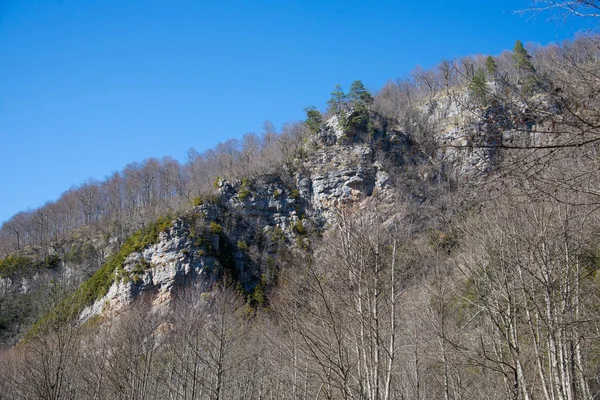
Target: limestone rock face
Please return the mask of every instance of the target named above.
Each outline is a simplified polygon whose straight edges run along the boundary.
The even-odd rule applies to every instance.
[[[293,185],[284,183],[280,176],[262,176],[251,181],[247,180],[241,181],[229,182],[222,180],[218,183],[221,200],[241,215],[268,230],[276,227],[289,234],[289,228],[305,214],[307,203],[303,191]]]
[[[501,142],[501,134],[486,124],[475,124],[467,127],[455,128],[440,134],[436,137],[441,146],[437,154],[438,159],[441,163],[443,171],[449,174],[465,176],[477,176],[488,172],[492,169],[497,153],[497,147]]]
[[[303,242],[298,235],[298,222],[302,229],[325,229],[346,208],[359,207],[374,195],[385,198],[393,193],[393,182],[388,169],[411,164],[415,165],[432,161],[414,148],[410,139],[397,129],[381,130],[370,135],[344,132],[335,116],[324,123],[320,131],[311,137],[307,145],[310,149],[299,162],[295,171],[231,181],[220,179],[217,183],[218,201],[197,207],[193,212],[208,221],[221,221],[224,211],[251,225],[262,235],[283,237],[291,247]],[[189,282],[195,282],[208,288],[215,279],[213,271],[219,268],[219,260],[213,254],[220,251],[233,252],[232,257],[238,265],[244,264],[239,251],[230,248],[220,249],[223,237],[218,234],[204,236],[201,246],[193,235],[185,217],[176,220],[168,232],[161,233],[157,242],[138,252],[128,256],[117,278],[105,296],[83,311],[80,317],[84,321],[97,314],[117,311],[125,307],[142,294],[150,293],[156,308],[168,304],[176,290]],[[510,128],[512,124],[507,109],[488,109],[482,118],[454,124],[447,122],[434,136],[439,148],[437,157],[443,173],[451,173],[475,176],[488,172],[494,163],[498,144],[511,139]],[[427,111],[433,118],[451,120],[461,118],[461,108],[449,101],[431,105]],[[241,268],[238,271],[242,281],[251,282],[252,276]],[[236,243],[243,234],[230,230],[230,242]],[[0,281],[0,292],[7,284]]]
[[[377,159],[374,143],[364,143],[355,136],[348,138],[339,136],[339,129],[335,117],[326,123],[322,133],[314,139],[318,147],[303,164],[303,172],[299,173],[297,180],[300,193],[307,201],[309,213],[316,218],[320,218],[326,223],[330,223],[335,219],[338,212],[347,207],[355,206],[375,193],[384,194],[391,188],[389,174]],[[406,142],[399,140],[395,142],[389,139],[397,137],[391,136],[385,140],[386,145],[396,150],[400,149],[399,154],[406,151]],[[399,165],[405,162],[402,156],[393,161]],[[327,139],[330,132],[334,133],[335,141]]]
[[[401,134],[393,133],[381,140],[365,140],[357,135],[345,135],[335,117],[324,124],[322,131],[313,138],[313,148],[302,161],[302,166],[293,174],[269,175],[234,181],[220,179],[217,183],[219,198],[216,204],[204,204],[191,211],[207,221],[221,221],[225,212],[253,226],[264,235],[283,238],[291,246],[301,246],[303,242],[302,232],[312,229],[321,229],[333,221],[343,208],[356,206],[375,193],[385,195],[391,188],[390,176],[376,156],[376,146],[384,146],[395,158],[390,161],[397,164],[404,163],[408,142]],[[233,252],[232,258],[240,265],[244,264],[239,251],[232,248],[220,249],[223,237],[217,234],[205,236],[200,246],[185,217],[176,220],[168,232],[161,233],[157,242],[140,251],[128,256],[106,296],[84,310],[80,317],[83,322],[94,315],[118,312],[144,293],[152,294],[154,305],[159,308],[167,304],[176,290],[190,281],[209,287],[215,278],[213,271],[219,268],[219,260],[213,255],[218,252]],[[226,233],[230,243],[236,243],[243,234],[233,230]],[[239,267],[238,276],[242,281],[249,282],[253,279],[250,273]]]
[[[189,227],[183,218],[175,220],[169,231],[160,233],[158,242],[149,246],[138,253],[132,253],[125,260],[122,271],[118,272],[119,276],[112,285],[106,295],[84,310],[80,315],[80,321],[84,322],[94,315],[116,312],[126,307],[142,293],[152,294],[154,306],[159,307],[167,305],[177,289],[192,281],[208,285],[211,279],[209,272],[213,268],[216,261],[214,257],[206,256],[193,242],[189,234]]]
[[[480,177],[491,171],[497,163],[499,154],[498,148],[503,145],[529,145],[551,141],[546,132],[546,121],[532,115],[530,108],[547,110],[548,115],[560,113],[560,105],[548,96],[540,95],[526,103],[519,99],[515,99],[510,107],[493,104],[484,109],[470,102],[468,92],[461,91],[450,94],[445,94],[429,101],[421,107],[421,111],[426,117],[430,126],[437,126],[433,138],[438,148],[436,157],[441,166],[441,172],[450,176],[462,176],[468,179]],[[498,94],[501,89],[495,83],[489,83],[489,92]]]
[[[370,165],[346,166],[340,165],[338,168],[321,174],[315,174],[311,175],[312,187],[311,203],[314,210],[321,213],[330,220],[334,217],[335,211],[350,203],[357,202],[373,194],[377,181],[376,176],[378,171],[377,167]]]

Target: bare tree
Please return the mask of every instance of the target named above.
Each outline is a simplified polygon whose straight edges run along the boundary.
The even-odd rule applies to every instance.
[[[236,398],[253,398],[252,385],[257,376],[252,374],[251,364],[254,359],[252,347],[245,347],[252,339],[252,331],[243,314],[244,304],[237,293],[225,285],[218,285],[208,292],[201,286],[189,288],[178,298],[172,322],[172,329],[168,334],[167,349],[169,398],[213,399]],[[245,379],[249,373],[254,379]]]
[[[44,320],[31,335],[20,351],[16,389],[17,393],[26,398],[37,399],[74,399],[78,396],[75,383],[75,373],[80,366],[79,333],[72,319],[72,310],[71,305],[64,302],[59,302],[62,296],[60,287],[51,292],[49,302],[51,309]]]
[[[507,395],[515,399],[541,397],[548,399],[587,399],[593,397],[589,386],[590,373],[583,349],[588,345],[583,332],[592,328],[595,317],[586,317],[586,291],[593,289],[585,275],[582,258],[584,243],[581,228],[591,223],[589,211],[552,201],[533,201],[529,203],[498,204],[480,220],[483,225],[468,225],[470,239],[465,262],[465,272],[471,281],[473,313],[486,315],[487,320],[479,342],[478,361],[484,366],[502,374],[506,382]]]
[[[556,18],[565,19],[570,16],[589,18],[596,18],[600,17],[600,2],[593,0],[532,0],[533,7],[519,12],[522,13],[529,13],[533,12],[538,13],[542,13],[551,12],[551,18]]]

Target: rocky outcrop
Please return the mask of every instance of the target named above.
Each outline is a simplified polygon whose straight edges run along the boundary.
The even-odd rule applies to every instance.
[[[547,123],[541,118],[535,116],[531,109],[541,110],[545,110],[546,115],[553,115],[560,112],[560,105],[549,95],[538,94],[526,102],[519,98],[504,100],[503,104],[493,101],[485,109],[473,103],[467,90],[455,90],[451,93],[446,93],[429,101],[421,107],[421,111],[426,117],[430,126],[435,126],[434,139],[437,146],[436,161],[440,163],[442,172],[447,177],[465,177],[469,179],[481,177],[490,172],[498,164],[499,148],[503,146],[529,146],[553,140],[548,135]],[[498,84],[490,83],[488,87],[489,91],[500,99],[504,97]]]
[[[313,213],[322,216],[328,223],[335,218],[338,211],[343,208],[357,203],[370,196],[377,190],[381,192],[388,189],[389,177],[380,163],[374,161],[372,148],[364,143],[354,145],[337,145],[317,150],[307,164],[308,176],[300,175],[298,179],[299,186],[306,197]]]
[[[280,175],[271,175],[232,181],[221,179],[217,181],[218,197],[206,202],[175,221],[169,230],[160,234],[157,242],[127,256],[107,294],[79,314],[82,322],[95,315],[118,312],[144,293],[152,294],[153,304],[160,308],[168,304],[176,291],[190,282],[209,287],[224,268],[221,256],[228,254],[238,279],[246,290],[251,290],[259,274],[252,270],[252,262],[239,247],[251,245],[254,240],[268,243],[261,245],[269,257],[275,257],[275,250],[270,254],[268,241],[274,243],[283,240],[291,247],[304,246],[303,236],[312,230],[320,230],[335,219],[342,208],[354,206],[376,193],[383,195],[391,189],[390,178],[382,162],[377,160],[375,146],[382,143],[373,141],[364,144],[357,136],[348,141],[340,135],[339,128],[334,120],[325,125],[323,135],[314,137],[313,149],[302,162],[302,166],[291,179],[284,181]],[[406,148],[406,142],[391,134],[385,145],[397,150]],[[228,226],[227,231],[212,231],[212,224],[223,230],[222,224]],[[405,160],[400,154],[394,162],[401,163]],[[323,139],[332,133],[335,139]],[[256,236],[257,231],[263,238],[259,240]]]
[[[359,134],[355,132],[344,131],[340,126],[337,116],[333,116],[325,123],[320,131],[311,137],[308,146],[312,149],[306,159],[302,160],[302,167],[297,176],[297,185],[302,197],[306,200],[309,215],[325,224],[333,222],[341,209],[359,205],[361,201],[375,194],[386,196],[391,190],[392,184],[388,170],[390,166],[394,168],[409,162],[410,144],[406,136],[394,130],[382,130]]]
[[[343,209],[359,206],[367,199],[376,194],[381,197],[389,196],[393,190],[389,169],[429,161],[420,154],[416,154],[408,137],[397,131],[379,131],[366,138],[357,134],[349,135],[341,129],[335,116],[323,125],[321,130],[310,138],[306,154],[292,177],[285,174],[261,176],[232,181],[220,178],[217,182],[218,197],[201,205],[175,221],[169,231],[161,233],[157,242],[127,257],[107,294],[81,313],[82,322],[99,313],[118,312],[144,293],[152,294],[153,304],[159,308],[167,305],[177,290],[190,282],[209,287],[223,270],[221,255],[228,253],[239,282],[247,289],[252,288],[258,274],[243,266],[251,263],[239,247],[255,239],[257,234],[270,240],[285,240],[290,247],[302,246],[301,236],[308,230],[321,230],[334,221]],[[437,156],[443,167],[456,173],[477,175],[489,171],[494,160],[496,147],[502,141],[504,110],[489,110],[488,115],[459,127],[448,125],[444,131],[435,135],[439,150]],[[447,103],[443,111],[444,118],[458,118],[457,108]],[[208,224],[219,224],[228,218],[228,232],[212,231]],[[201,230],[193,221],[201,219]],[[229,248],[221,248],[228,243]]]
[[[218,188],[220,195],[220,200],[240,215],[256,224],[267,233],[276,228],[280,230],[289,237],[292,233],[290,228],[298,221],[305,216],[308,202],[307,192],[298,188],[290,183],[286,184],[279,176],[270,175],[252,179],[247,179],[232,182],[222,179],[218,181]]]
[[[152,294],[154,306],[166,306],[177,289],[192,281],[208,285],[212,278],[211,273],[215,267],[216,258],[205,254],[205,248],[198,247],[190,236],[190,227],[184,218],[176,219],[169,231],[160,233],[158,242],[149,246],[138,253],[132,253],[126,259],[121,269],[117,271],[117,278],[106,295],[87,308],[79,315],[82,322],[97,314],[104,313],[117,312],[127,306],[142,293]],[[214,251],[218,251],[219,239],[216,234],[209,238]]]

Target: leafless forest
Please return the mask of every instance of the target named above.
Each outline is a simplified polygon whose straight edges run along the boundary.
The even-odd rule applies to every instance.
[[[600,37],[590,32],[558,45],[539,47],[517,42],[512,50],[493,57],[481,55],[443,61],[431,70],[416,69],[407,77],[390,82],[373,95],[356,80],[347,93],[336,87],[325,111],[307,107],[307,121],[287,124],[279,132],[267,121],[263,132],[229,140],[203,153],[190,149],[186,164],[170,158],[144,160],[100,181],[87,181],[37,210],[18,213],[0,228],[0,278],[14,282],[27,276],[15,260],[29,260],[56,261],[58,270],[69,260],[80,269],[76,278],[43,283],[26,321],[17,318],[25,309],[25,299],[9,292],[0,297],[0,331],[19,339],[41,317],[17,345],[0,347],[0,399],[470,399],[561,400],[594,399],[600,397],[600,139]],[[359,143],[373,149],[373,159],[387,169],[391,189],[330,208],[336,217],[321,225],[307,222],[321,211],[307,207],[306,225],[296,225],[269,246],[235,240],[253,263],[258,281],[250,292],[226,273],[208,286],[190,283],[180,288],[167,307],[157,311],[153,292],[142,293],[128,308],[110,315],[98,315],[82,323],[63,301],[110,258],[131,234],[168,214],[173,219],[200,203],[220,204],[220,181],[233,182],[239,199],[250,183],[274,176],[297,198],[299,176],[309,175],[324,147],[342,153]],[[598,1],[536,1],[534,11],[550,10],[561,18],[598,18]],[[334,118],[343,135],[326,146],[328,122]],[[404,162],[388,149],[392,137],[403,137]],[[487,161],[484,168],[464,161],[476,156]],[[258,224],[252,216],[245,216],[244,227]],[[445,137],[444,132],[458,132],[461,140]]]

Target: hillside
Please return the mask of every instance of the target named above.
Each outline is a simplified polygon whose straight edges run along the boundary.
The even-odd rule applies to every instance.
[[[167,158],[132,165],[101,182],[87,182],[41,208],[17,214],[0,228],[0,342],[6,347],[0,355],[0,398],[63,398],[354,399],[437,398],[590,399],[598,396],[598,268],[600,264],[597,154],[600,137],[599,38],[592,35],[554,46],[525,49],[518,40],[513,51],[497,56],[464,57],[387,85],[374,95],[356,80],[347,92],[336,86],[324,112],[308,106],[305,121],[289,124],[279,133],[267,122],[262,136],[247,134],[242,141],[230,140],[202,154],[192,151],[186,165]]]

